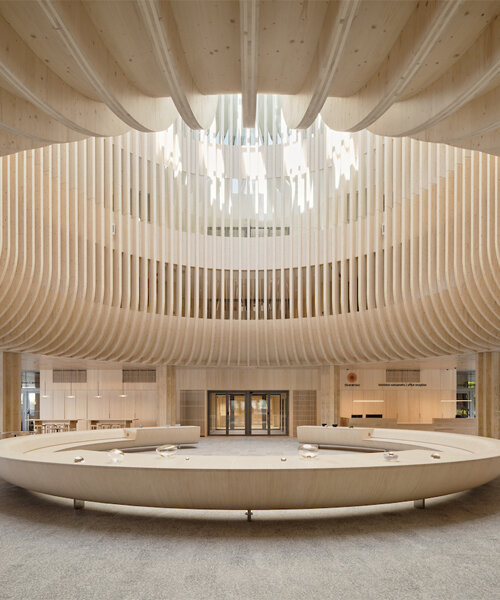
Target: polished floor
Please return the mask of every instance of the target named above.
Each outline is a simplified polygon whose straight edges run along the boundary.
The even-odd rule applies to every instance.
[[[409,600],[498,600],[500,585],[500,479],[469,492],[429,500],[426,510],[415,510],[412,503],[340,509],[292,511],[255,511],[253,523],[247,522],[242,511],[199,511],[141,508],[87,503],[84,511],[74,511],[70,500],[33,494],[0,480],[0,600],[26,599],[47,600],[182,600],[211,599],[266,600],[270,599]],[[199,447],[183,448],[181,453],[228,454],[295,454],[298,443],[289,439],[202,439]]]
[[[282,455],[287,456],[292,455],[296,455],[298,450],[298,444],[296,438],[273,436],[222,436],[216,435],[205,438],[201,438],[199,444],[181,447],[179,453],[183,455],[193,455],[197,454],[212,455]],[[320,451],[331,453],[350,453],[353,451],[330,448],[324,448]],[[154,449],[150,450],[144,451],[154,453]]]

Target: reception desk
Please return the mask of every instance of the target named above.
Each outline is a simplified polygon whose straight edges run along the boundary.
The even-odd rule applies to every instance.
[[[477,418],[433,418],[432,423],[398,423],[396,419],[392,418],[351,418],[344,420],[345,424],[350,426],[357,427],[391,428],[402,429],[415,429],[424,431],[439,431],[453,433],[460,433],[470,435],[477,435]]]
[[[127,418],[123,419],[89,419],[89,426],[91,430],[93,429],[130,428],[133,422],[137,420],[133,418]]]

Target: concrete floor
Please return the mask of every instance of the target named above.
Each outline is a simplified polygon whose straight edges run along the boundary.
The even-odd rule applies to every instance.
[[[84,511],[74,511],[70,500],[34,494],[0,480],[0,599],[87,600],[279,599],[402,600],[498,600],[500,596],[500,479],[468,492],[427,501],[427,510],[416,510],[411,503],[340,509],[292,511],[255,511],[253,523],[247,523],[242,511],[199,511],[141,508],[89,503]],[[207,439],[197,447],[181,449],[181,453],[228,454],[289,454],[297,452],[295,439]]]

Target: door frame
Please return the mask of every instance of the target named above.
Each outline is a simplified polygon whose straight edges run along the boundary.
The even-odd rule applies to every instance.
[[[268,421],[267,432],[263,435],[272,436],[289,436],[289,402],[290,394],[289,390],[208,390],[207,415],[207,421],[208,425],[207,430],[207,435],[222,435],[216,434],[210,432],[210,419],[211,415],[210,408],[210,404],[211,394],[225,395],[226,401],[226,436],[237,435],[239,434],[229,434],[230,416],[230,395],[245,395],[245,433],[238,436],[253,437],[257,434],[252,434],[251,419],[251,398],[252,394],[261,394],[267,396],[267,423]],[[271,409],[270,394],[285,394],[285,408],[284,413],[286,425],[284,433],[271,434],[270,409]]]
[[[39,418],[40,404],[40,388],[30,387],[31,388],[25,387],[27,388],[21,388],[21,431],[29,431],[32,426],[32,419]],[[30,411],[30,394],[35,393],[35,400],[39,410],[35,410],[35,414],[32,415]]]

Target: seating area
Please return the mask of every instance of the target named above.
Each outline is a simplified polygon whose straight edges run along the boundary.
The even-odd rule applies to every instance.
[[[64,432],[75,431],[77,430],[77,419],[72,419],[62,420],[56,419],[52,420],[32,419],[33,426],[33,430],[35,434],[40,434]]]
[[[82,508],[85,500],[108,503],[155,507],[230,510],[253,509],[261,510],[357,506],[413,500],[421,504],[421,500],[469,489],[491,481],[500,474],[500,441],[483,437],[408,430],[333,428],[306,426],[298,427],[298,441],[349,448],[361,447],[372,451],[337,456],[325,451],[311,459],[298,454],[294,456],[205,456],[196,452],[188,456],[125,452],[119,450],[157,447],[161,445],[192,445],[200,440],[200,428],[196,426],[182,426],[74,432],[6,439],[0,442],[0,476],[18,486],[42,493],[75,499],[75,508]]]
[[[131,418],[123,419],[35,419],[31,419],[33,426],[33,433],[40,434],[66,432],[80,430],[120,429],[125,428],[130,428],[137,419]]]

